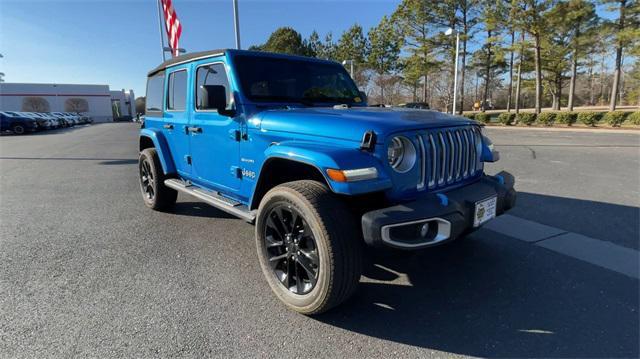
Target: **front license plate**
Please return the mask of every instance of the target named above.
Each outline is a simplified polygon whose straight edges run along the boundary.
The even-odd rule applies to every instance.
[[[496,209],[497,197],[495,196],[475,203],[474,227],[477,227],[488,221],[496,216]]]

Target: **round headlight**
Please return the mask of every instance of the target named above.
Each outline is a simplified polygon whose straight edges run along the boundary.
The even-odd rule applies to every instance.
[[[414,146],[408,138],[401,136],[395,136],[389,143],[387,151],[389,165],[398,172],[404,173],[412,169],[416,161],[416,151]]]

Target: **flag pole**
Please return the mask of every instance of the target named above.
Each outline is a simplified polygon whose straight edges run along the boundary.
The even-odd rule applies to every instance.
[[[235,37],[236,49],[241,49],[240,41],[239,24],[238,4],[237,1],[239,0],[233,0],[234,20]]]
[[[158,12],[158,16],[159,32],[161,43],[161,50],[162,54],[163,62],[166,61],[165,52],[164,47],[165,49],[164,42],[164,38],[162,28],[162,14],[160,6],[160,0],[157,0],[156,3]]]

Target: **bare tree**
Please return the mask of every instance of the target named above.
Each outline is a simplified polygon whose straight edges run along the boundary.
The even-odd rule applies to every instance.
[[[68,112],[74,112],[78,113],[83,112],[88,112],[89,110],[89,106],[87,100],[82,98],[70,98],[65,101],[65,111]]]
[[[22,111],[29,112],[50,112],[50,107],[49,103],[45,98],[41,97],[24,97],[22,103]]]

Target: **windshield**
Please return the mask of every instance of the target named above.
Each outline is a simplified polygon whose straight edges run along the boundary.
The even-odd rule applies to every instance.
[[[248,56],[242,55],[235,57],[234,61],[242,90],[246,97],[253,101],[260,102],[296,102],[309,105],[316,103],[343,103],[348,104],[363,103],[358,89],[344,68],[338,64],[325,63],[293,59],[274,58],[258,56]]]

